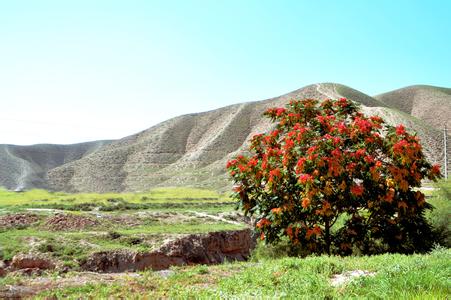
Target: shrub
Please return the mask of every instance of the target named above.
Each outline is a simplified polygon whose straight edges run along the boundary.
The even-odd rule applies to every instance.
[[[443,180],[438,182],[435,184],[436,190],[432,193],[432,197],[430,203],[434,206],[433,210],[427,213],[427,218],[431,224],[433,228],[433,232],[436,239],[437,244],[447,247],[451,247],[451,227],[449,215],[451,210],[451,181],[449,178],[447,181]]]
[[[271,133],[254,135],[250,143],[250,156],[240,155],[228,162],[227,168],[236,185],[234,191],[244,212],[256,216],[256,229],[267,243],[278,243],[284,235],[288,238],[291,245],[311,252],[347,255],[353,253],[370,254],[384,252],[394,252],[409,253],[428,250],[432,247],[431,228],[423,214],[432,207],[425,200],[424,194],[412,188],[420,186],[424,177],[434,180],[440,177],[440,167],[431,165],[425,158],[417,136],[409,134],[402,125],[395,127],[387,125],[379,116],[365,117],[353,102],[344,98],[337,100],[327,100],[321,103],[312,99],[291,102],[284,108],[272,108],[265,112],[265,116],[278,123]],[[338,220],[343,224],[341,228],[332,228]]]

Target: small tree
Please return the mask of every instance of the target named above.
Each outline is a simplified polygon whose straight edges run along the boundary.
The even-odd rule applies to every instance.
[[[250,156],[238,156],[227,163],[227,168],[235,183],[235,195],[245,213],[256,216],[256,228],[260,233],[261,239],[269,243],[276,243],[285,235],[293,246],[299,246],[312,252],[347,255],[355,251],[366,254],[386,252],[397,252],[408,253],[428,250],[431,245],[431,229],[424,216],[425,210],[432,208],[425,200],[424,194],[412,188],[419,187],[424,177],[434,180],[441,176],[439,165],[433,166],[426,160],[417,136],[409,134],[402,125],[396,127],[388,126],[379,116],[365,117],[353,102],[343,98],[337,100],[327,100],[321,103],[312,99],[291,102],[284,108],[272,108],[263,113],[278,124],[271,133],[255,135],[251,141]]]

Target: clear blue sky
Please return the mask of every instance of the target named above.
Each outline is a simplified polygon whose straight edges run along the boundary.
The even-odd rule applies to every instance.
[[[161,121],[181,114],[204,111],[239,102],[270,98],[316,82],[335,82],[345,84],[372,95],[414,84],[427,84],[451,87],[451,1],[263,1],[187,1],[98,1],[92,0],[56,1],[14,1],[0,1],[0,143],[30,144],[35,143],[70,143],[98,139],[119,138],[145,129]]]

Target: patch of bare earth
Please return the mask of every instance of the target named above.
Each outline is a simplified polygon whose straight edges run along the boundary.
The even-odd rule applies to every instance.
[[[114,215],[108,216],[105,218],[113,223],[113,224],[131,226],[139,226],[151,222],[158,222],[164,224],[180,223],[182,222],[189,221],[196,218],[196,217],[180,213],[172,212],[138,212],[140,213],[130,214]]]
[[[255,246],[255,240],[250,229],[243,230],[215,232],[211,232],[206,234],[193,234],[185,236],[173,241],[169,241],[156,250],[149,252],[137,252],[124,249],[120,250],[93,252],[81,266],[82,269],[88,271],[112,273],[110,272],[122,272],[139,271],[147,269],[160,270],[166,269],[172,266],[203,264],[218,264],[226,261],[245,261],[249,256],[251,251]]]
[[[81,230],[99,225],[101,225],[99,221],[91,217],[79,215],[69,214],[57,214],[47,219],[44,226],[51,230],[57,231],[76,230]]]
[[[335,287],[337,287],[345,285],[350,282],[356,278],[363,277],[371,276],[375,276],[376,274],[377,273],[363,270],[355,270],[353,271],[348,271],[341,274],[337,274],[332,277],[331,280],[331,285]]]
[[[28,226],[39,221],[39,217],[37,215],[33,214],[21,213],[17,213],[19,214],[10,214],[2,216],[0,216],[0,228],[8,228],[23,227]]]

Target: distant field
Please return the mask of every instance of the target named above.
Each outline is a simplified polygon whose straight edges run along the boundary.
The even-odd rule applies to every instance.
[[[76,204],[88,202],[107,203],[109,199],[122,199],[128,202],[135,203],[150,202],[163,203],[169,201],[183,202],[185,201],[204,202],[233,201],[226,195],[222,195],[210,190],[190,188],[159,188],[153,189],[148,192],[140,193],[106,193],[102,194],[96,193],[90,193],[68,194],[60,192],[51,192],[44,190],[32,190],[20,193],[0,189],[0,207],[15,205],[31,205],[63,203],[72,203]]]
[[[59,192],[51,192],[43,190],[32,190],[20,193],[0,189],[0,214],[10,211],[15,211],[27,209],[53,209],[73,211],[90,211],[94,210],[105,211],[132,210],[178,211],[195,210],[214,212],[233,211],[235,206],[235,201],[226,194],[220,194],[214,191],[202,189],[188,188],[157,188],[148,192],[140,193],[107,193],[103,194],[93,193],[68,194]]]

